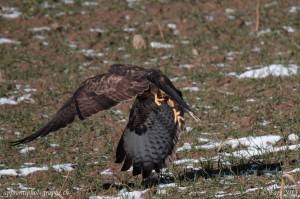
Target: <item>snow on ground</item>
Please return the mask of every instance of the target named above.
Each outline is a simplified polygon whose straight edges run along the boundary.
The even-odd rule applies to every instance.
[[[174,45],[173,44],[169,44],[157,42],[150,42],[150,47],[153,48],[158,48],[156,49],[163,48],[167,49],[170,48],[174,48]]]
[[[100,52],[96,52],[92,49],[83,49],[78,52],[80,52],[87,57],[100,57],[104,56],[104,54]]]
[[[180,68],[190,69],[194,67],[194,65],[192,64],[180,64],[179,67]]]
[[[50,29],[52,28],[45,26],[41,27],[34,27],[29,29],[29,31],[34,32],[48,31],[52,30]]]
[[[28,175],[37,171],[43,171],[48,170],[48,166],[43,166],[41,167],[30,167],[22,168],[18,170],[18,176],[28,176]]]
[[[33,147],[26,147],[20,150],[21,155],[22,154],[24,154],[30,151],[32,151],[36,149]]]
[[[19,12],[20,11],[16,8],[12,7],[1,7],[0,12],[0,17],[10,19],[14,19],[20,17],[20,15],[23,13]]]
[[[283,26],[281,27],[287,31],[287,32],[292,33],[296,32],[295,28],[294,28],[290,26]]]
[[[4,169],[0,170],[0,177],[5,175],[8,176],[28,176],[28,175],[37,171],[44,171],[49,170],[49,167],[46,165],[39,167],[25,167],[18,169]],[[66,164],[62,164],[52,165],[52,167],[55,171],[60,172],[67,171],[71,171],[75,169],[71,167],[74,165],[73,164],[67,163]],[[28,165],[27,163],[26,165]]]
[[[183,146],[178,148],[177,151],[178,152],[182,151],[191,150],[192,148],[191,144],[189,143],[184,143]]]
[[[288,136],[288,140],[293,141],[294,142],[299,140],[299,136],[295,134],[291,134]]]
[[[89,31],[92,32],[102,33],[107,32],[103,29],[97,28],[90,28]]]
[[[90,196],[89,199],[120,199],[127,198],[134,199],[138,199],[142,198],[142,194],[146,193],[149,189],[144,190],[140,191],[136,191],[128,192],[127,189],[123,189],[117,194],[119,195],[115,197],[111,196]]]
[[[0,105],[6,105],[4,104],[11,105],[16,105],[21,102],[34,103],[34,101],[31,97],[31,94],[28,92],[35,92],[38,90],[34,88],[30,88],[30,87],[31,86],[27,85],[16,84],[15,86],[17,90],[16,89],[13,93],[15,94],[22,93],[22,94],[23,95],[14,95],[7,97],[0,97]],[[26,94],[23,94],[25,91]]]
[[[0,105],[6,105],[4,104],[11,105],[17,105],[19,103],[25,101],[23,102],[34,103],[34,101],[31,97],[31,94],[25,94],[23,95],[22,95],[18,97],[15,96],[5,97],[0,98]]]
[[[6,38],[0,38],[0,44],[8,44],[9,43],[18,44],[21,42],[18,41]]]
[[[85,1],[85,2],[80,3],[84,6],[97,6],[98,4],[98,2]]]
[[[221,156],[233,156],[241,158],[249,158],[253,156],[260,155],[267,153],[280,151],[285,150],[295,150],[300,148],[300,144],[288,145],[287,145],[279,147],[272,146],[275,144],[280,140],[284,138],[283,137],[278,135],[267,135],[263,136],[251,136],[234,139],[225,142],[224,144],[225,146],[229,146],[233,149],[234,149],[241,145],[247,147],[247,149],[235,151],[231,153],[218,153],[220,154],[212,159],[215,159]],[[222,143],[221,141],[211,141],[204,139],[206,141],[210,141],[207,143],[202,145],[198,145],[193,148],[197,149],[206,149],[204,150],[216,149],[220,147]],[[292,141],[295,140],[299,139],[298,135],[293,134],[288,135],[288,139]],[[190,161],[178,160],[179,161],[174,161],[178,164],[187,162],[191,162]],[[181,151],[183,150],[182,148]]]
[[[250,70],[243,73],[237,76],[239,79],[246,78],[256,78],[254,79],[260,78],[264,78],[268,76],[272,76],[279,77],[293,75],[297,73],[298,65],[294,64],[290,64],[286,66],[281,64],[272,64],[270,65],[262,68],[254,69]]]
[[[103,171],[99,174],[104,175],[111,175],[114,173],[109,169],[107,169]]]
[[[17,176],[18,175],[16,170],[14,169],[3,169],[1,170],[0,171],[0,176],[8,175],[9,176]]]
[[[196,92],[201,90],[197,87],[193,86],[194,87],[185,87],[181,89],[185,91]]]
[[[278,192],[279,193],[281,187],[276,184],[274,184],[264,187],[258,187],[250,188],[244,191],[228,192],[216,192],[215,196],[216,198],[220,198],[228,196],[242,196],[250,192],[251,192],[259,190],[263,190],[268,191],[271,193],[275,193],[273,194],[278,196]],[[299,195],[297,195],[297,192],[293,192],[296,194],[287,194],[288,198],[299,198]],[[291,186],[285,186],[285,190],[297,190],[295,186],[293,185]],[[297,183],[299,183],[298,181]]]
[[[61,164],[53,165],[52,168],[56,171],[60,172],[67,171],[71,171],[75,169],[72,167],[74,165],[70,163],[65,163],[67,164]]]

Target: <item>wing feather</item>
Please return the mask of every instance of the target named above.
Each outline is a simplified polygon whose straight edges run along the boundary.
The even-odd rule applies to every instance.
[[[58,110],[56,114],[54,114],[48,123],[41,127],[38,131],[19,141],[12,142],[13,145],[16,145],[29,142],[41,136],[44,136],[66,126],[74,121],[75,117],[77,116],[82,120],[87,118],[92,115],[104,110],[106,110],[114,106],[123,101],[131,99],[147,90],[151,83],[147,80],[146,76],[149,72],[148,70],[140,67],[123,65],[112,65],[110,68],[108,73],[92,77],[83,82],[81,86],[75,91],[72,97],[65,103],[63,107]]]

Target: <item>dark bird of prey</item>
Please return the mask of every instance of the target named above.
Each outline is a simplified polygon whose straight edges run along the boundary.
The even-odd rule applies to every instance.
[[[131,109],[128,123],[120,139],[116,152],[116,163],[123,163],[122,171],[126,171],[133,165],[133,175],[142,174],[143,178],[148,178],[154,169],[158,174],[162,168],[167,167],[168,162],[170,162],[175,154],[177,141],[184,128],[184,112],[186,112],[197,121],[201,121],[199,119],[182,98],[182,94],[160,70],[154,69],[145,69],[141,67],[130,65],[115,64],[111,66],[106,74],[98,75],[90,78],[83,82],[82,84],[59,110],[54,114],[47,124],[43,126],[36,132],[20,140],[12,142],[13,145],[17,145],[27,143],[39,137],[43,137],[50,133],[58,130],[73,122],[76,116],[83,120],[100,111],[107,110],[123,101],[136,98]]]

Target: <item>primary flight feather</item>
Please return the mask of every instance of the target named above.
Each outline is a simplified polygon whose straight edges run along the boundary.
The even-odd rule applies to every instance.
[[[119,142],[116,153],[116,163],[123,163],[122,171],[128,170],[133,165],[133,175],[142,174],[143,178],[148,178],[153,170],[160,173],[160,169],[165,167],[175,154],[177,141],[184,128],[184,112],[186,112],[197,121],[201,121],[184,101],[181,93],[161,71],[156,69],[146,69],[141,67],[130,65],[115,64],[111,66],[106,74],[98,75],[85,80],[82,84],[67,101],[51,118],[47,123],[34,133],[20,140],[12,142],[13,145],[17,145],[27,143],[39,137],[43,137],[50,133],[58,130],[73,122],[76,116],[83,120],[100,111],[107,110],[123,101],[135,98],[134,103],[130,112],[128,123]]]

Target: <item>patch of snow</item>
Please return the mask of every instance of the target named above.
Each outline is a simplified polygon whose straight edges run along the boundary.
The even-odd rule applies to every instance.
[[[264,4],[265,9],[266,8],[269,8],[274,7],[278,5],[278,2],[274,1],[269,3]]]
[[[226,142],[226,145],[230,145],[232,148],[236,148],[240,145],[247,146],[245,147],[260,148],[266,148],[271,145],[275,144],[283,137],[276,135],[267,135],[263,136],[255,136],[243,137],[236,140],[228,140],[230,141]]]
[[[11,176],[17,176],[18,175],[16,170],[14,169],[2,169],[4,170],[0,170],[0,176],[8,175]]]
[[[144,190],[140,191],[134,191],[130,192],[126,190],[128,189],[123,189],[119,192],[117,197],[109,196],[90,196],[89,199],[121,199],[125,198],[132,199],[138,199],[142,198],[142,194],[146,193],[149,189]]]
[[[101,57],[105,54],[98,52],[96,52],[92,49],[83,49],[79,51],[82,53],[87,57]]]
[[[248,26],[252,25],[252,21],[245,21],[245,25]]]
[[[183,159],[174,161],[172,162],[176,165],[178,165],[188,163],[199,163],[199,160],[195,159]]]
[[[43,171],[48,170],[48,166],[44,166],[42,167],[32,167],[22,168],[18,170],[18,176],[28,176],[28,175],[37,171]]]
[[[228,19],[232,20],[236,19],[236,17],[232,15],[230,15],[229,14]]]
[[[282,173],[287,174],[298,172],[300,171],[300,168],[296,168],[290,171],[284,172]]]
[[[17,98],[17,101],[18,103],[24,101],[30,103],[34,103],[35,101],[31,98],[31,94],[25,94]]]
[[[70,43],[69,42],[68,47],[72,49],[76,49],[77,47],[78,46],[74,43]]]
[[[33,38],[36,39],[41,40],[45,40],[45,37],[41,35],[34,35]]]
[[[240,150],[240,153],[245,153],[245,152],[253,150],[254,150],[256,154],[256,149],[261,150],[267,149],[272,146],[269,146],[276,143],[283,137],[276,135],[267,135],[265,136],[254,136],[244,137],[236,139],[230,140],[224,143],[224,144],[229,146],[232,148],[236,148],[240,145],[242,145],[248,147],[248,150],[242,150],[242,152]],[[208,143],[207,144],[195,146],[196,149],[214,149],[220,147],[220,146],[222,142],[214,141],[212,141]]]
[[[0,98],[0,105],[6,105],[4,104],[10,105],[14,105],[19,104],[14,100],[9,98],[3,97],[4,98]]]
[[[36,150],[35,149],[35,147],[26,147],[20,150],[21,155],[22,154],[24,154],[30,151]]]
[[[191,43],[187,40],[183,40],[179,43],[184,44],[188,44]]]
[[[230,72],[226,75],[229,76],[237,76],[237,73],[235,72]]]
[[[204,17],[206,18],[205,19],[209,21],[213,21],[214,20],[214,16],[208,15]]]
[[[22,163],[27,166],[31,166],[35,164],[36,163],[28,162],[24,162],[26,163]]]
[[[253,52],[260,52],[261,49],[258,47],[256,47],[250,50]]]
[[[294,142],[299,140],[299,136],[295,134],[291,134],[288,136],[288,140],[293,141]]]
[[[74,0],[60,0],[62,3],[67,4],[74,4]]]
[[[290,26],[282,26],[283,29],[290,33],[292,33],[296,32],[294,28]]]
[[[18,41],[6,38],[0,38],[0,44],[4,44],[11,43],[16,44],[20,44],[20,42]]]
[[[12,7],[1,7],[0,13],[0,17],[1,17],[9,19],[14,19],[19,17],[22,13],[17,10],[19,9]]]
[[[53,147],[59,147],[59,144],[53,143],[51,143],[50,146]]]
[[[167,184],[160,184],[159,187],[161,188],[172,187],[176,187],[177,186],[176,183],[171,183]]]
[[[207,142],[211,141],[211,140],[207,138],[202,138],[200,137],[196,139],[200,142]]]
[[[180,63],[179,68],[183,68],[190,69],[194,67],[194,65],[190,64],[181,64]]]
[[[18,132],[14,132],[14,136],[15,134],[18,138],[21,134],[21,133],[17,131]]]
[[[34,32],[49,31],[52,29],[49,27],[43,26],[45,27],[34,27],[29,29],[29,31]]]
[[[235,10],[231,8],[226,8],[225,11],[225,13],[230,14],[235,13]]]
[[[137,30],[134,28],[124,28],[123,31],[126,32],[133,32]]]
[[[261,36],[266,34],[271,33],[271,29],[269,28],[262,30],[257,33],[258,36]]]
[[[177,29],[177,25],[173,23],[169,23],[168,25],[167,23],[167,27],[171,29]]]
[[[70,163],[65,163],[67,164],[61,164],[53,165],[52,168],[56,171],[60,172],[67,171],[71,171],[75,169],[72,167],[74,165]]]
[[[92,2],[86,1],[81,4],[84,6],[97,6],[98,4],[98,2]]]
[[[170,48],[174,48],[174,45],[173,44],[169,44],[157,42],[150,42],[150,47],[153,48],[159,49],[160,48],[169,49]]]
[[[190,132],[194,129],[192,127],[186,126],[185,130],[186,128],[186,132]]]
[[[233,60],[236,56],[241,54],[241,52],[229,51],[231,52],[229,52],[225,55],[228,60]]]
[[[183,90],[193,92],[197,92],[201,90],[197,87],[193,86],[194,87],[185,87],[181,89]]]
[[[298,145],[289,145],[278,147],[268,146],[265,148],[249,147],[247,148],[249,149],[245,150],[236,151],[232,153],[222,153],[222,155],[229,156],[233,156],[241,158],[248,158],[259,155],[262,155],[266,153],[276,152],[280,151],[289,150],[299,150],[300,146],[300,144],[296,144]]]
[[[50,8],[55,8],[57,4],[49,4],[48,2],[44,2],[40,4],[41,8],[47,8],[45,9]]]
[[[218,148],[221,144],[221,142],[212,141],[208,143],[207,144],[195,146],[195,149],[205,149],[205,150]]]
[[[34,88],[24,88],[24,91],[27,92],[36,92],[38,90]]]
[[[299,11],[300,10],[300,6],[292,6],[288,8],[288,12],[293,13],[295,13]]]
[[[107,169],[103,171],[99,174],[104,175],[111,175],[114,173],[109,169]]]
[[[186,76],[182,76],[180,77],[176,77],[169,79],[173,82],[178,81],[178,80],[182,80],[186,79]]]
[[[258,101],[252,98],[250,98],[245,100],[247,101],[245,102],[255,102]]]
[[[90,28],[89,31],[92,32],[103,33],[106,31],[104,29],[96,28]]]
[[[268,120],[263,120],[261,123],[261,125],[265,126],[269,124],[271,122],[266,121]]]
[[[192,149],[192,145],[191,147],[190,143],[184,143],[183,146],[178,148],[177,151],[178,152],[182,151],[191,150]]]
[[[24,186],[22,183],[18,183],[18,188],[21,190],[34,190],[34,188]]]
[[[161,194],[162,195],[167,194],[167,190],[163,189],[158,189],[157,192],[157,194]]]
[[[298,65],[294,64],[290,64],[287,66],[285,66],[281,64],[273,64],[262,68],[250,70],[243,73],[237,76],[239,79],[246,78],[264,78],[268,76],[274,76],[276,77],[293,75],[297,73]]]

